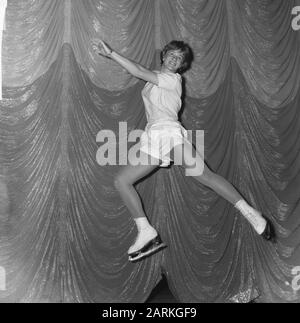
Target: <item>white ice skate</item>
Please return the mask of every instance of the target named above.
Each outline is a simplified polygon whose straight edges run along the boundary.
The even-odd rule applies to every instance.
[[[150,256],[167,247],[162,241],[155,229],[151,228],[152,229],[141,230],[143,231],[139,232],[138,236],[134,244],[135,245],[132,245],[128,251],[129,259],[129,261],[134,262],[136,262]]]

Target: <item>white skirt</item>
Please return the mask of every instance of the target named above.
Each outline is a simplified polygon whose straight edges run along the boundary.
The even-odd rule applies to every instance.
[[[168,156],[169,153],[175,146],[184,144],[184,140],[188,140],[188,133],[186,129],[177,121],[159,121],[154,123],[149,123],[147,124],[144,132],[141,137],[141,143],[140,150],[153,157],[162,161],[162,163],[158,166],[162,167],[166,167],[170,164],[172,160],[170,156]]]

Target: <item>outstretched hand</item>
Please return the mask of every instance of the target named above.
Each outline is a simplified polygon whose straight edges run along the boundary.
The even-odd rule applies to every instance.
[[[101,55],[105,57],[111,58],[112,50],[104,41],[100,40],[98,41],[93,41],[92,46],[94,51],[99,55]]]

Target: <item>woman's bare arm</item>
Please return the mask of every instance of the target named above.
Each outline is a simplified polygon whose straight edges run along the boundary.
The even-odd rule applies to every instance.
[[[100,40],[100,41],[96,46],[94,43],[93,47],[97,52],[98,54],[112,59],[115,61],[124,68],[131,74],[136,77],[152,83],[158,85],[158,79],[156,73],[153,72],[147,69],[139,64],[132,61],[128,59],[116,52],[111,49],[107,44]]]

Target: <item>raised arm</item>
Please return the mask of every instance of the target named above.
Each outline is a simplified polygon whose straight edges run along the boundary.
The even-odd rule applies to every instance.
[[[96,52],[100,55],[113,59],[115,61],[124,68],[131,74],[136,77],[152,83],[158,85],[158,79],[156,73],[153,72],[147,69],[139,64],[132,61],[126,58],[118,53],[114,51],[105,43],[101,40],[98,44],[93,44],[93,47]]]

